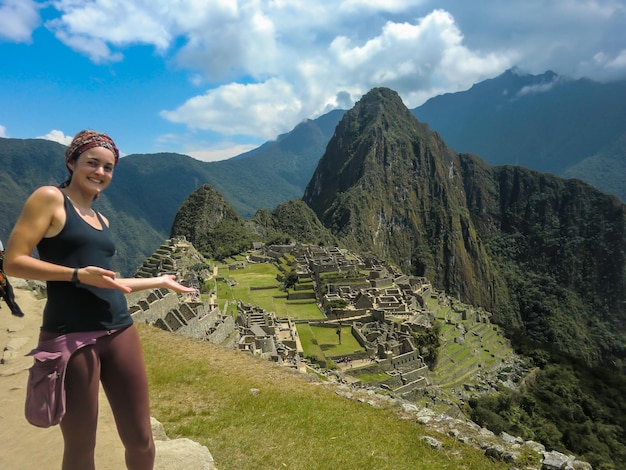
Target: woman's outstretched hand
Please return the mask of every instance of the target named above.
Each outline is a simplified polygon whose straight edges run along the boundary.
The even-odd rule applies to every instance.
[[[191,293],[196,292],[197,288],[188,287],[181,284],[176,281],[176,275],[167,274],[165,275],[159,276],[163,283],[163,287],[181,293]]]

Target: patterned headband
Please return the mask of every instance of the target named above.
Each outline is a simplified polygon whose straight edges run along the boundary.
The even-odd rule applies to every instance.
[[[119,158],[119,151],[112,139],[107,135],[93,131],[85,130],[78,133],[66,150],[65,154],[66,160],[66,164],[77,159],[84,152],[95,147],[103,147],[111,150],[115,157],[115,165],[117,165]]]

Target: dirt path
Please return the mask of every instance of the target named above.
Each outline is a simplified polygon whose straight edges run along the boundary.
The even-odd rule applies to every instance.
[[[0,300],[0,352],[3,360],[0,366],[0,470],[20,470],[59,469],[61,465],[63,444],[59,426],[42,430],[29,424],[23,415],[27,370],[32,363],[32,358],[24,356],[36,346],[44,301],[36,299],[32,292],[19,287],[24,282],[16,279],[12,283],[15,287],[16,300],[25,313],[24,319],[12,316],[4,300]],[[96,463],[98,470],[117,470],[125,468],[123,448],[119,440],[111,412],[103,392],[100,394],[100,413],[96,452]]]

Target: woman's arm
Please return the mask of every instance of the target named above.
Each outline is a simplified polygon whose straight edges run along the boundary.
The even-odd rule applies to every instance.
[[[194,288],[185,286],[175,281],[176,277],[175,275],[163,275],[158,277],[144,278],[124,278],[116,279],[116,282],[126,287],[130,288],[133,292],[148,289],[165,288],[182,293],[192,293],[197,290]]]
[[[59,220],[59,210],[62,206],[62,194],[55,187],[47,186],[36,190],[27,200],[8,240],[5,255],[4,267],[8,275],[29,279],[70,281],[72,274],[72,269],[67,267],[59,266],[34,258],[32,254],[36,246],[44,236],[62,226],[65,220]]]

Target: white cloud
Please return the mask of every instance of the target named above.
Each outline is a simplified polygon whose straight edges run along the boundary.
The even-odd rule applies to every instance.
[[[174,111],[162,111],[161,115],[172,122],[183,123],[192,128],[215,131],[227,135],[252,135],[261,136],[268,139],[273,138],[279,133],[293,124],[294,116],[299,116],[301,108],[298,98],[290,84],[277,79],[271,79],[263,83],[251,84],[232,83],[209,91],[204,95],[193,97]]]
[[[6,138],[7,137],[6,130],[5,126],[0,125],[0,137]]]
[[[33,30],[37,28],[41,22],[39,14],[40,6],[33,0],[5,0],[0,2],[0,36],[15,42],[30,42]]]
[[[64,145],[69,145],[74,137],[72,136],[66,136],[62,131],[58,130],[51,130],[47,135],[41,136],[35,138],[48,140],[52,141],[57,142]]]
[[[179,66],[203,72],[208,79],[218,81],[228,78],[234,78],[242,74],[258,79],[277,72],[281,69],[281,64],[276,65],[277,55],[276,33],[274,22],[267,13],[261,10],[257,2],[243,2],[238,11],[226,10],[213,10],[204,25],[186,32],[187,42],[177,54],[176,60]]]
[[[414,108],[439,89],[456,90],[462,89],[478,81],[506,69],[511,65],[509,56],[495,54],[483,55],[473,52],[463,44],[463,37],[450,13],[442,10],[436,10],[414,23],[399,23],[387,22],[378,36],[373,37],[361,45],[352,43],[347,37],[339,37],[330,45],[330,52],[336,59],[336,64],[341,68],[340,73],[350,81],[361,85],[361,92],[365,92],[376,86],[384,86],[392,88],[402,96],[407,106]]]
[[[612,68],[618,68],[622,69],[626,68],[626,49],[622,49],[618,54],[607,63],[607,67]]]
[[[341,10],[352,13],[352,14],[360,12],[364,10],[387,12],[392,12],[396,13],[409,10],[413,7],[413,8],[419,3],[423,4],[428,2],[423,1],[419,2],[415,0],[344,0],[340,6]]]
[[[198,160],[205,161],[207,162],[224,160],[245,153],[258,147],[258,145],[245,145],[222,143],[219,148],[210,148],[193,150],[189,150],[184,153]]]
[[[519,90],[517,97],[528,95],[548,92],[556,85],[561,81],[557,76],[555,79],[549,82],[534,85],[530,86],[526,86]]]
[[[45,24],[61,42],[91,58],[95,63],[121,60],[120,52],[111,51],[110,45],[114,47],[122,47],[135,44],[149,44],[161,51],[168,47],[172,38],[172,26],[169,20],[165,21],[168,17],[167,3],[142,0],[134,2],[128,2],[124,0],[97,0],[90,2],[78,0],[56,0],[55,7],[62,13],[61,17],[49,21]],[[152,10],[151,6],[158,7]]]
[[[160,113],[163,117],[173,122],[183,123],[192,128],[210,130],[229,135],[241,134],[259,136],[269,139],[289,130],[304,118],[315,117],[335,107],[347,108],[373,87],[386,86],[396,90],[410,107],[417,106],[439,89],[458,90],[506,69],[511,63],[509,57],[492,54],[477,55],[463,45],[463,37],[450,14],[440,10],[435,11],[414,22],[386,22],[378,33],[360,41],[346,35],[336,36],[327,45],[302,50],[300,57],[292,51],[292,46],[277,41],[274,46],[280,50],[281,63],[268,66],[268,72],[279,65],[281,75],[256,83],[231,83],[213,88],[204,94],[191,98],[174,110]]]

